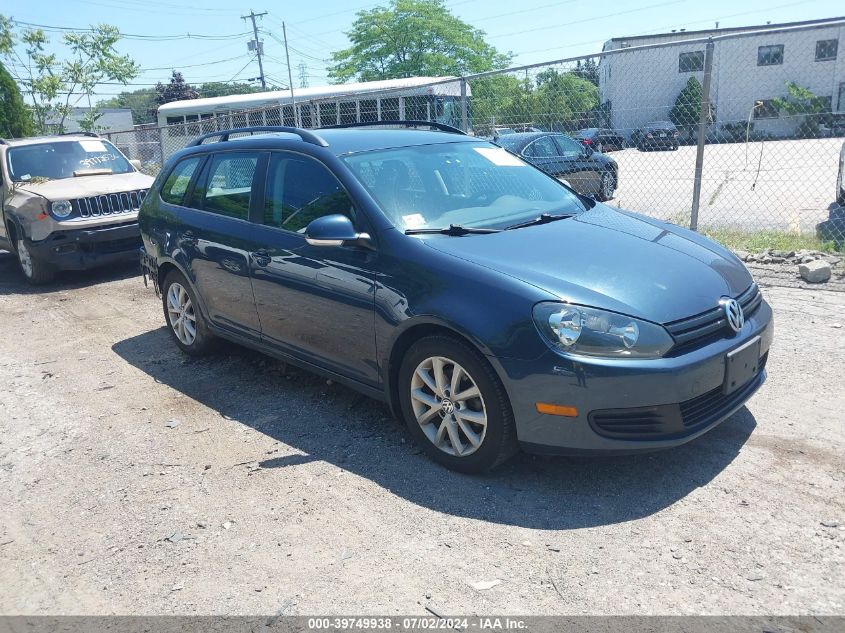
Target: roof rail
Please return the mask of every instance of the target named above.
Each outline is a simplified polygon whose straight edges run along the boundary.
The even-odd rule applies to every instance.
[[[205,140],[211,138],[220,137],[219,143],[228,141],[231,134],[241,133],[272,132],[289,133],[299,136],[303,141],[323,147],[328,147],[328,143],[316,134],[307,130],[294,127],[280,126],[254,126],[250,127],[235,128],[206,134],[198,137],[187,144],[186,147],[202,145]]]
[[[467,135],[465,132],[452,126],[436,122],[417,120],[382,120],[380,121],[340,124],[320,127],[320,129],[334,129],[385,126],[420,127],[427,127],[446,132],[463,135]]]
[[[64,132],[59,135],[62,136],[69,136],[73,135],[90,137],[97,138],[101,137],[96,133],[88,131],[78,131],[76,132]]]

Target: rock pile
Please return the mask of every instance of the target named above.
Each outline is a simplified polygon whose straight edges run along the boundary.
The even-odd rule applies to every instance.
[[[738,250],[734,253],[743,261],[750,264],[776,264],[797,266],[797,272],[807,283],[818,283],[827,281],[831,276],[833,268],[843,267],[843,256],[814,250],[803,249],[798,251],[790,250],[778,250],[769,248],[757,253],[752,253],[745,251]]]

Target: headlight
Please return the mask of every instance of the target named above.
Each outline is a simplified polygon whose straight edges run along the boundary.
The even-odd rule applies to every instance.
[[[61,200],[59,201],[55,201],[51,203],[51,210],[52,214],[58,218],[66,218],[71,215],[73,210],[71,202],[67,200]]]
[[[550,302],[537,304],[533,312],[534,320],[540,332],[552,346],[561,351],[588,356],[622,358],[659,358],[673,347],[674,341],[665,329],[659,325],[624,315],[592,308]]]

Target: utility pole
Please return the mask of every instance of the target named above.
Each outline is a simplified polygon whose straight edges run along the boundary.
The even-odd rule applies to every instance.
[[[289,85],[291,97],[291,103],[293,107],[295,126],[301,126],[296,106],[292,76],[286,33],[286,28],[284,20],[282,23],[283,31],[283,36],[289,80]]]
[[[258,61],[262,88],[266,90],[266,83],[263,68],[262,55],[263,57],[263,46],[259,39],[257,27],[255,18],[267,15],[267,11],[257,14],[251,10],[250,14],[246,16],[241,16],[242,20],[251,19],[254,35],[254,39],[252,43],[256,52]],[[248,48],[252,51],[252,46]]]
[[[299,88],[307,88],[309,84],[308,83],[308,76],[306,64],[304,62],[300,62],[298,66],[300,82]]]

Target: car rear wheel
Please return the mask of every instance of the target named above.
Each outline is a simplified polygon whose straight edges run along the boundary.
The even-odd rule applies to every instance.
[[[193,356],[200,356],[209,352],[212,346],[214,338],[209,331],[204,317],[199,309],[194,293],[182,274],[176,271],[172,271],[167,276],[162,288],[162,299],[165,318],[170,332],[179,348],[186,353]]]
[[[601,201],[606,201],[612,199],[613,197],[616,186],[616,177],[612,172],[606,171],[601,174],[600,186],[598,194],[596,197]]]
[[[411,433],[429,457],[450,469],[469,473],[484,472],[504,462],[517,451],[512,410],[502,385],[489,363],[475,351],[459,340],[450,337],[437,335],[423,338],[413,345],[403,359],[398,381],[403,415]]]
[[[35,285],[41,285],[50,282],[54,276],[54,270],[47,263],[40,260],[35,256],[31,252],[23,239],[18,239],[16,245],[16,253],[21,270],[28,283]]]

